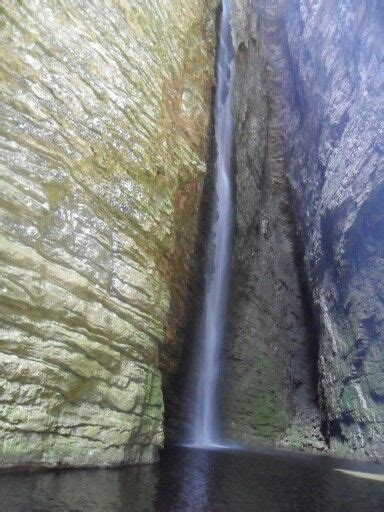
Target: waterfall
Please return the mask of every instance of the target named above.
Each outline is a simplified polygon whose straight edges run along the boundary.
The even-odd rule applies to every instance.
[[[195,392],[195,408],[191,436],[193,444],[199,446],[210,446],[218,443],[217,392],[221,348],[224,332],[230,276],[231,254],[233,230],[233,199],[232,168],[234,125],[232,110],[232,91],[234,63],[234,54],[231,30],[230,0],[223,0],[217,61],[217,85],[214,114],[215,120],[215,135],[217,152],[215,174],[215,193],[209,229],[209,246],[210,253],[207,259],[204,277],[205,284],[202,315],[199,328],[198,374]]]

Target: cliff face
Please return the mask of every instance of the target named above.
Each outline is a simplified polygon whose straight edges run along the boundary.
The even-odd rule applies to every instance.
[[[7,465],[22,463],[84,465],[152,461],[163,440],[163,408],[161,377],[173,372],[180,353],[181,331],[189,304],[188,279],[193,266],[198,209],[205,170],[205,151],[213,82],[216,0],[161,0],[73,2],[6,2],[1,8],[2,107],[1,112],[1,279],[0,406],[1,463]]]
[[[296,126],[283,114],[281,124],[287,132],[290,126],[291,157],[287,159],[291,181],[295,193],[301,237],[305,248],[305,261],[320,326],[319,378],[323,415],[331,447],[337,451],[384,458],[384,341],[383,330],[384,308],[384,262],[383,258],[384,194],[384,49],[384,7],[380,1],[356,1],[328,2],[324,0],[281,4],[286,22],[287,45],[297,91],[296,112]]]
[[[384,112],[383,31],[384,8],[379,1],[368,2],[312,0],[298,1],[278,0],[269,2],[245,0],[234,2],[234,11],[238,69],[236,107],[237,123],[237,214],[238,230],[234,259],[234,291],[226,353],[230,393],[224,404],[227,429],[248,439],[259,437],[292,446],[322,447],[319,416],[315,402],[317,384],[323,433],[336,453],[384,458],[383,433],[384,404],[383,381],[383,223],[384,219],[383,184],[383,126]]]
[[[1,49],[1,217],[0,460],[4,466],[23,463],[85,465],[152,461],[163,442],[163,387],[167,384],[170,432],[180,432],[185,417],[180,389],[188,359],[180,363],[182,343],[192,302],[199,309],[196,291],[200,282],[196,251],[199,211],[206,166],[214,64],[216,0],[150,0],[39,2],[6,2],[0,11],[2,20]],[[224,356],[222,411],[225,437],[311,449],[331,448],[335,453],[384,459],[384,238],[384,68],[384,9],[379,0],[233,0],[233,28],[237,69],[234,106],[236,122],[236,237],[233,261],[232,294]],[[205,209],[209,209],[210,182],[206,182]],[[185,351],[192,360],[193,344]]]
[[[264,39],[264,30],[273,20],[267,20],[263,7],[257,0],[234,3],[234,33],[237,51],[237,70],[235,103],[236,127],[236,183],[237,229],[233,263],[234,267],[230,318],[225,350],[225,381],[230,383],[223,397],[224,428],[226,435],[248,441],[259,441],[275,442],[290,446],[323,448],[324,444],[320,430],[320,419],[316,404],[316,373],[311,362],[312,338],[306,327],[305,289],[298,268],[300,257],[297,250],[295,222],[290,203],[291,196],[276,110],[278,105],[273,93],[275,77],[270,73]]]

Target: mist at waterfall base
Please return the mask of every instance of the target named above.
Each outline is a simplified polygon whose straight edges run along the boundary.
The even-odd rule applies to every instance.
[[[384,479],[383,469],[371,463],[343,462],[332,458],[275,452],[267,453],[243,452],[172,448],[165,451],[159,464],[111,469],[56,470],[40,472],[17,472],[0,475],[1,512],[8,512],[180,512],[258,512],[382,512],[384,500],[384,482],[375,479]],[[367,471],[370,479],[356,477]],[[352,471],[344,474],[339,469]]]

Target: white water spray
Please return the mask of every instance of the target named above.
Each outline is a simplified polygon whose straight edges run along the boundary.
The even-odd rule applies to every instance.
[[[195,398],[195,408],[191,436],[192,445],[207,447],[219,444],[217,413],[217,391],[221,347],[223,339],[229,288],[233,224],[233,200],[232,167],[234,128],[232,108],[232,99],[234,59],[230,20],[230,0],[223,0],[217,63],[217,87],[215,99],[215,135],[217,150],[215,182],[215,194],[209,236],[209,247],[213,254],[207,263],[205,271],[205,285],[202,316],[199,334],[198,377]]]

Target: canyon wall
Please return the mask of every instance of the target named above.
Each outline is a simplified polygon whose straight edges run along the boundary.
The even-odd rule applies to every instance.
[[[296,91],[295,122],[289,110],[281,109],[281,126],[286,135],[287,161],[291,183],[294,191],[296,210],[301,239],[305,250],[305,263],[319,325],[319,390],[325,429],[331,448],[339,454],[353,454],[384,459],[384,261],[383,257],[384,211],[384,67],[384,5],[378,0],[345,0],[338,2],[306,1],[280,3],[279,8],[285,20],[287,56]],[[286,83],[280,82],[281,89],[287,89]]]
[[[236,0],[234,4],[234,32],[236,37],[238,72],[235,110],[237,118],[237,217],[238,229],[234,257],[233,295],[225,356],[229,394],[223,400],[225,428],[229,435],[251,440],[261,439],[284,445],[324,449],[320,428],[332,452],[343,455],[384,459],[383,424],[384,419],[383,256],[384,189],[383,154],[384,85],[383,32],[384,8],[379,1],[275,0]]]
[[[163,387],[166,391],[170,437],[181,435],[191,409],[183,389],[194,351],[191,312],[199,310],[203,246],[213,184],[204,177],[215,152],[210,131],[216,36],[216,0],[130,0],[82,2],[8,1],[1,8],[1,215],[0,462],[4,466],[26,463],[48,465],[104,465],[153,461],[163,441]],[[384,459],[384,259],[384,159],[384,8],[378,0],[233,0],[233,32],[236,54],[234,114],[236,123],[236,237],[233,259],[232,294],[224,351],[220,406],[225,438],[304,449],[329,450],[340,455]]]
[[[194,266],[199,207],[206,166],[206,150],[214,72],[216,0],[137,0],[108,0],[56,2],[36,1],[15,2],[7,0],[0,10],[2,30],[1,39],[1,221],[0,464],[95,465],[152,461],[163,442],[163,418],[162,379],[173,373],[180,356],[182,331],[191,298],[189,279]]]
[[[263,4],[256,0],[234,2],[234,35],[237,51],[237,66],[235,103],[236,129],[236,176],[237,230],[233,261],[232,292],[229,323],[225,346],[224,361],[225,370],[223,378],[230,385],[223,392],[224,435],[249,442],[271,442],[290,447],[323,449],[325,445],[320,429],[320,418],[316,403],[316,369],[313,363],[315,344],[306,322],[310,313],[305,303],[306,296],[293,212],[291,206],[291,194],[285,162],[277,111],[279,107],[275,94],[274,79],[267,59],[269,48],[265,47],[264,32],[274,26],[274,18],[268,19]]]

